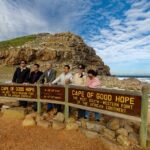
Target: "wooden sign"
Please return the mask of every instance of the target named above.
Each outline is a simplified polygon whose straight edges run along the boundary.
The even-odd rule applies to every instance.
[[[11,84],[13,85],[9,84],[10,85],[4,84],[6,85],[0,85],[0,96],[4,97],[8,97],[21,98],[36,99],[37,99],[37,88],[36,86],[26,85],[22,85],[18,84],[20,85],[14,84],[16,85]]]
[[[70,103],[84,106],[98,109],[105,110],[113,112],[125,114],[133,116],[140,117],[141,113],[141,96],[137,95],[139,96],[130,95],[126,93],[122,94],[121,92],[116,91],[116,93],[109,90],[105,90],[99,89],[96,90],[92,89],[77,89],[76,87],[74,88],[69,88],[69,99],[68,97],[69,103]]]
[[[59,101],[64,102],[65,100],[65,88],[64,87],[56,86],[58,87],[54,86],[41,86],[40,89],[40,99],[51,100]]]

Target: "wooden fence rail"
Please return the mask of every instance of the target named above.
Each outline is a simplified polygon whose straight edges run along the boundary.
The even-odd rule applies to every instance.
[[[144,86],[142,90],[142,92],[122,90],[110,89],[98,88],[100,89],[90,89],[85,87],[69,86],[59,86],[39,85],[41,84],[34,85],[26,84],[28,85],[20,84],[0,84],[0,97],[6,98],[11,97],[11,99],[18,100],[22,101],[20,100],[32,101],[37,102],[37,110],[40,115],[41,111],[41,103],[51,103],[60,104],[64,105],[65,111],[64,109],[65,118],[66,120],[69,116],[69,107],[74,107],[79,108],[104,114],[112,116],[135,121],[140,122],[140,144],[142,147],[146,147],[147,134],[148,116],[148,94],[149,88],[148,86]]]

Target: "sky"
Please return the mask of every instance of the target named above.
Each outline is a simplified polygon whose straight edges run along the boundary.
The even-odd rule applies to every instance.
[[[97,53],[110,68],[111,70],[111,74],[120,75],[150,75],[150,0],[0,0],[0,41],[10,39],[16,37],[30,34],[46,32],[53,33],[63,32],[68,31],[72,32],[81,36],[87,44],[95,49]]]

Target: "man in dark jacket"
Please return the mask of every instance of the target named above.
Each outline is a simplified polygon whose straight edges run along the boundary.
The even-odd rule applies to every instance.
[[[29,79],[29,83],[33,84],[37,83],[37,82],[43,73],[44,72],[39,71],[39,69],[40,65],[38,64],[34,64],[33,69],[33,70],[30,74]],[[41,81],[42,83],[44,82],[42,81]]]
[[[26,67],[27,63],[25,60],[21,60],[20,65],[15,71],[13,77],[12,82],[15,83],[27,83],[29,79],[30,71],[30,69]]]
[[[29,81],[30,69],[26,67],[27,63],[25,60],[21,60],[20,65],[18,68],[17,67],[14,73],[12,81],[13,83],[17,83],[21,84],[24,83],[28,83]],[[27,101],[19,101],[20,106],[27,107]]]
[[[29,81],[30,84],[36,84],[43,73],[44,72],[39,71],[40,65],[38,64],[34,64],[33,66],[33,70],[30,74]],[[37,102],[35,102],[34,101],[33,106],[34,111],[37,111]],[[43,80],[42,83],[44,82]]]

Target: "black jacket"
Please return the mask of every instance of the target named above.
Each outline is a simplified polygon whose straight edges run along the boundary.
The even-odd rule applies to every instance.
[[[38,71],[37,73],[33,71],[33,72],[30,73],[29,82],[29,83],[33,84],[37,82],[43,73],[44,72]]]
[[[21,68],[19,67],[18,67],[15,72],[13,76],[12,82],[17,83],[21,83],[28,82],[29,81],[30,69],[26,67],[27,68],[24,68],[21,72]]]

